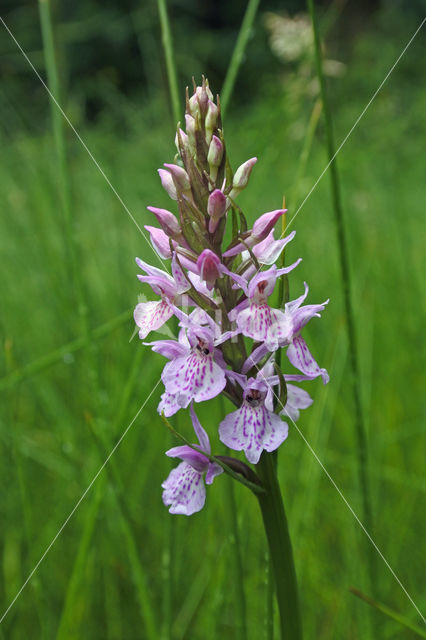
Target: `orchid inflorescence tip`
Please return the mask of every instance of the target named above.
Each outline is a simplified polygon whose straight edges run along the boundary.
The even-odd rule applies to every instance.
[[[288,266],[276,265],[286,246],[295,237],[295,230],[285,237],[274,238],[274,227],[287,210],[283,208],[261,214],[249,229],[244,213],[234,201],[248,183],[257,158],[252,157],[232,173],[224,140],[219,98],[215,100],[204,76],[202,84],[186,95],[185,131],[178,125],[176,137],[177,160],[159,169],[161,184],[174,204],[175,212],[155,207],[147,207],[160,226],[146,226],[153,247],[162,260],[170,260],[170,274],[138,258],[139,280],[149,285],[159,299],[138,303],[133,314],[142,341],[153,331],[157,331],[174,316],[178,319],[179,333],[178,338],[143,342],[168,360],[161,375],[164,389],[157,411],[167,419],[188,406],[193,428],[199,443],[195,445],[186,444],[167,450],[166,455],[182,460],[163,483],[163,500],[171,513],[190,515],[200,510],[205,503],[206,487],[235,460],[235,470],[243,462],[222,456],[212,457],[209,436],[197,417],[194,404],[208,401],[222,394],[235,405],[236,410],[226,415],[210,434],[218,433],[220,441],[233,451],[243,451],[248,462],[256,466],[262,453],[275,451],[287,438],[289,429],[286,417],[295,422],[301,411],[313,403],[309,394],[294,383],[321,378],[325,384],[329,379],[327,371],[319,367],[300,332],[310,319],[320,315],[328,301],[320,304],[305,304],[309,286],[305,283],[303,294],[274,308],[268,302],[280,278],[285,277],[299,265],[300,258]],[[283,374],[276,362],[276,353],[284,348],[289,363],[299,371]]]

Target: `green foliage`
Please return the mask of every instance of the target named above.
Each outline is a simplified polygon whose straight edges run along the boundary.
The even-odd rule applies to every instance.
[[[1,616],[157,382],[164,361],[139,343],[127,314],[143,290],[136,278],[135,255],[155,262],[152,251],[70,130],[65,130],[76,258],[87,309],[88,336],[82,340],[79,294],[71,277],[53,136],[23,119],[7,84],[8,112],[15,115],[14,128],[2,117],[0,175],[2,279],[1,283],[2,393],[0,433],[1,451]],[[423,172],[426,97],[419,80],[418,63],[425,51],[416,40],[339,155],[343,202],[347,220],[354,306],[360,345],[361,391],[369,438],[375,530],[371,534],[421,610],[426,605],[422,564],[421,506],[426,488],[421,479],[424,463],[421,442],[425,364],[420,353],[424,329],[424,187]],[[109,639],[156,637],[151,628],[158,627],[158,637],[180,639],[235,638],[239,623],[235,616],[236,588],[227,478],[220,477],[208,491],[206,510],[188,519],[176,517],[170,529],[170,516],[161,502],[161,483],[171,467],[162,452],[170,446],[170,436],[157,413],[159,387],[1,625],[2,636],[15,640],[27,637]],[[285,500],[299,581],[305,638],[369,638],[364,629],[365,605],[349,594],[350,585],[368,593],[368,575],[361,530],[294,429],[279,454],[279,472]],[[357,513],[361,513],[344,315],[328,181],[322,180],[292,224],[298,234],[287,250],[287,262],[303,255],[304,262],[290,279],[290,296],[299,295],[305,278],[310,284],[312,300],[332,299],[320,323],[310,325],[307,337],[314,353],[332,375],[330,385],[313,384],[314,405],[303,413],[298,425]],[[301,92],[296,105],[287,91],[289,72],[282,68],[264,96],[237,111],[229,105],[226,123],[227,146],[234,168],[253,154],[259,157],[248,188],[238,200],[250,223],[256,215],[280,206],[283,194],[297,193],[287,204],[290,218],[327,163],[322,125],[318,126],[300,181],[298,163],[315,98]],[[80,120],[78,130],[140,226],[152,223],[146,205],[171,206],[155,171],[163,162],[172,161],[175,152],[165,84],[160,79],[149,102],[141,106],[114,89],[108,95],[112,112],[119,113],[125,127],[118,131],[107,116],[91,127]],[[359,36],[343,77],[331,81],[331,92],[336,142],[340,143],[417,26],[413,22],[388,23]],[[256,500],[246,488],[234,484],[244,573],[248,640],[260,639],[265,630],[266,582],[265,542]],[[416,624],[418,616],[380,559],[376,599]],[[409,639],[409,632],[395,621],[373,610],[374,639]],[[214,454],[226,453],[215,435],[223,409],[219,401],[199,408],[200,420],[210,433]],[[13,383],[13,373],[59,349],[58,358],[50,358]],[[190,423],[183,414],[174,424],[185,437],[191,438]],[[171,625],[162,625],[163,611],[170,609]],[[80,339],[78,348],[59,348]]]

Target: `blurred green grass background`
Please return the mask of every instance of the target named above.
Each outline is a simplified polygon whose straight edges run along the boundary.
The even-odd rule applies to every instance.
[[[29,69],[21,68],[14,85],[10,73],[2,91],[0,179],[2,280],[1,289],[2,376],[1,380],[1,543],[0,614],[5,610],[160,377],[164,361],[134,339],[131,312],[142,290],[136,278],[135,256],[156,262],[151,250],[70,129],[66,130],[76,268],[71,267],[69,236],[62,209],[58,163],[50,127],[48,96],[37,93],[32,120],[31,93],[24,107],[17,98],[25,73],[40,90]],[[424,44],[419,35],[338,156],[350,252],[362,379],[360,383],[369,439],[375,527],[372,536],[421,610],[425,606],[424,577],[425,530],[424,525],[424,313],[425,301],[424,147],[425,133]],[[193,518],[171,517],[162,504],[160,485],[171,467],[163,452],[172,442],[157,413],[160,384],[0,627],[0,638],[241,638],[236,602],[228,478],[221,477],[208,492],[206,508]],[[368,607],[348,593],[351,585],[369,593],[365,536],[297,432],[293,429],[280,452],[279,471],[293,540],[306,638],[412,638],[413,634],[378,612],[372,614],[373,631],[367,626]],[[327,164],[321,119],[299,181],[299,160],[316,94],[309,67],[275,62],[259,83],[250,64],[259,46],[268,46],[262,8],[256,21],[255,51],[248,56],[224,125],[232,167],[255,155],[260,159],[239,202],[249,219],[280,206],[285,193],[291,217]],[[328,179],[326,174],[293,221],[298,234],[289,249],[289,261],[302,255],[303,263],[290,277],[291,296],[300,295],[305,278],[311,286],[310,301],[331,300],[321,321],[313,322],[305,332],[314,354],[331,375],[330,385],[310,384],[315,405],[303,413],[298,425],[356,512],[361,514],[361,499],[357,480],[352,398],[336,239]],[[155,169],[174,159],[174,130],[160,58],[147,59],[147,51],[141,57],[155,83],[130,95],[105,81],[101,93],[103,108],[93,117],[81,107],[87,86],[68,86],[71,119],[139,225],[152,223],[146,205],[170,206]],[[337,143],[342,140],[418,25],[417,16],[383,8],[353,34],[349,45],[338,38],[340,22],[332,29],[327,56],[344,63],[341,75],[329,81]],[[243,487],[235,486],[244,570],[249,640],[265,637],[266,570],[265,543],[256,501]],[[416,623],[418,615],[379,556],[375,597]],[[224,453],[215,432],[222,415],[220,401],[198,408],[216,453]],[[177,40],[179,73],[186,83],[199,72],[194,51],[186,57]],[[188,417],[183,413],[173,422],[190,437]],[[24,367],[59,349],[59,355],[33,369]],[[161,57],[158,24],[148,33]],[[44,73],[41,55],[35,55],[36,66]],[[246,86],[254,86],[249,100]],[[84,336],[85,326],[95,333]]]

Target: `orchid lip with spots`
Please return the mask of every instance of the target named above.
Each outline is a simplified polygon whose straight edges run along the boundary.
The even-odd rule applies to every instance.
[[[244,459],[230,458],[240,470],[243,463],[255,473],[262,456],[278,449],[291,434],[291,424],[313,401],[307,391],[297,385],[321,377],[324,383],[328,382],[328,372],[318,365],[303,336],[304,326],[324,310],[328,302],[306,305],[307,283],[302,295],[292,300],[278,299],[279,282],[283,278],[288,279],[300,264],[301,258],[297,256],[285,266],[284,258],[296,231],[282,238],[278,223],[285,219],[286,209],[259,212],[251,228],[235,200],[248,185],[258,158],[250,158],[232,173],[223,133],[220,101],[216,103],[205,79],[186,100],[186,132],[179,128],[176,135],[177,157],[158,170],[161,184],[170,199],[170,210],[152,206],[147,207],[160,226],[147,225],[153,247],[162,260],[169,261],[170,273],[137,259],[140,282],[150,287],[156,299],[136,305],[134,316],[142,341],[173,318],[179,327],[178,339],[143,342],[167,359],[161,377],[164,388],[158,408],[160,414],[170,417],[189,408],[188,433],[194,430],[199,440],[196,450],[186,445],[168,450],[167,455],[182,460],[163,484],[163,500],[172,513],[190,515],[204,507],[206,488],[223,469],[202,453],[210,454],[210,439],[220,455],[223,444]],[[217,403],[219,395],[235,405],[215,423],[206,423],[206,433],[197,418],[195,406],[208,402]],[[284,356],[278,368],[278,354],[282,351]]]

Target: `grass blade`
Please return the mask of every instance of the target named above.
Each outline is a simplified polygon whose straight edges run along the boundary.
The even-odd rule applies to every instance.
[[[358,457],[358,474],[362,497],[364,524],[369,533],[373,534],[373,521],[371,501],[371,490],[368,466],[368,448],[367,437],[363,413],[360,386],[360,371],[358,357],[358,348],[354,315],[352,304],[352,285],[350,273],[348,247],[346,237],[341,199],[340,184],[336,161],[331,110],[328,100],[322,63],[321,45],[314,0],[308,0],[308,4],[314,36],[317,73],[319,79],[321,99],[323,106],[327,145],[327,150],[330,163],[330,175],[332,196],[338,243],[341,275],[349,346],[349,356],[352,373],[351,378],[352,390],[355,412],[355,429],[357,441]],[[372,590],[376,584],[375,554],[373,549],[369,544],[367,550],[369,562],[369,572]]]
[[[221,111],[223,116],[225,113],[233,91],[236,79],[251,32],[254,21],[260,1],[261,0],[249,0],[246,9],[234,49],[221,92]]]
[[[374,600],[354,587],[350,587],[350,592],[385,615],[399,623],[411,631],[419,637],[426,638],[426,632],[420,627],[390,608],[383,604]]]
[[[178,87],[177,76],[170,25],[166,4],[166,0],[157,0],[158,9],[161,27],[162,37],[162,43],[164,51],[169,85],[174,122],[174,126],[180,119],[180,105]]]

